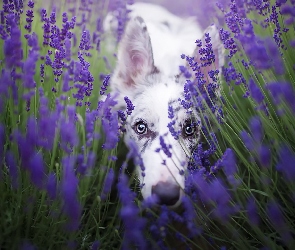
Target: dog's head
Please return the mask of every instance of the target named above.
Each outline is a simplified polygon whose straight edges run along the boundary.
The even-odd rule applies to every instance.
[[[127,96],[132,102],[135,108],[131,115],[127,118],[125,141],[133,140],[137,145],[140,154],[144,164],[145,170],[138,168],[137,171],[142,187],[141,191],[144,199],[154,195],[158,203],[174,207],[178,206],[184,193],[185,176],[186,168],[190,154],[190,150],[194,148],[200,139],[200,117],[195,113],[188,113],[186,109],[180,103],[179,99],[184,99],[183,88],[185,79],[175,73],[176,76],[168,76],[164,74],[154,65],[153,52],[149,35],[147,28],[142,18],[137,17],[129,21],[123,37],[119,45],[117,66],[112,77],[111,83],[112,91],[119,93],[118,106],[124,107],[124,97]],[[168,124],[173,127],[174,130],[178,132],[179,139],[177,141],[169,131]],[[168,116],[168,107],[173,110],[175,123],[171,124],[172,120]]]

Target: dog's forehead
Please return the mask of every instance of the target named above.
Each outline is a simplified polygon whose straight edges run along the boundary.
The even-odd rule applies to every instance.
[[[178,111],[183,110],[184,112],[184,109],[180,103],[179,99],[183,99],[183,86],[174,81],[169,79],[162,81],[160,83],[152,84],[144,89],[144,90],[136,95],[134,100],[135,108],[133,115],[137,117],[141,115],[148,116],[149,119],[159,119],[161,116],[161,120],[168,119],[168,106],[171,106]]]

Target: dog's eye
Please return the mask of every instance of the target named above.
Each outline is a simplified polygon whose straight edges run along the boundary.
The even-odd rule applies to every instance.
[[[145,134],[147,131],[147,125],[142,121],[140,121],[136,123],[135,126],[135,130],[137,134]]]
[[[195,125],[192,123],[186,123],[183,128],[183,135],[185,135],[187,137],[192,136],[195,132]]]

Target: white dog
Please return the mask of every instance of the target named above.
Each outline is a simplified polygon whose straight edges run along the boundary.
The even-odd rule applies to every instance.
[[[137,145],[144,164],[145,170],[143,175],[140,168],[136,169],[142,186],[141,191],[144,199],[153,195],[157,198],[157,203],[175,207],[179,205],[184,194],[185,174],[190,152],[196,145],[200,138],[200,122],[198,114],[190,115],[180,103],[179,98],[184,100],[183,87],[186,80],[180,73],[179,66],[185,63],[180,54],[192,55],[196,48],[195,40],[202,38],[204,33],[198,25],[192,18],[186,19],[179,18],[160,6],[149,4],[137,3],[131,6],[130,20],[127,25],[118,49],[117,64],[111,80],[111,86],[112,92],[118,95],[119,108],[126,107],[124,100],[125,95],[131,100],[135,108],[131,115],[127,118],[125,141],[133,140]],[[173,108],[176,123],[174,125],[175,130],[181,131],[178,141],[174,139],[167,126],[172,121],[168,117],[168,106]],[[207,30],[213,39],[218,40],[218,32],[214,25]],[[160,138],[168,148],[168,153],[161,149]],[[111,16],[106,17],[105,27],[110,24]],[[222,61],[220,57],[219,63],[215,68],[220,68]]]

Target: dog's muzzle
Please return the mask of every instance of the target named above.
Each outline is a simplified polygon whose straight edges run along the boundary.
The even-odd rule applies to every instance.
[[[157,203],[160,205],[164,205],[171,206],[175,205],[178,201],[180,197],[180,186],[176,184],[169,182],[165,182],[161,181],[156,184],[157,185],[152,186],[152,195],[155,195],[157,199]]]

